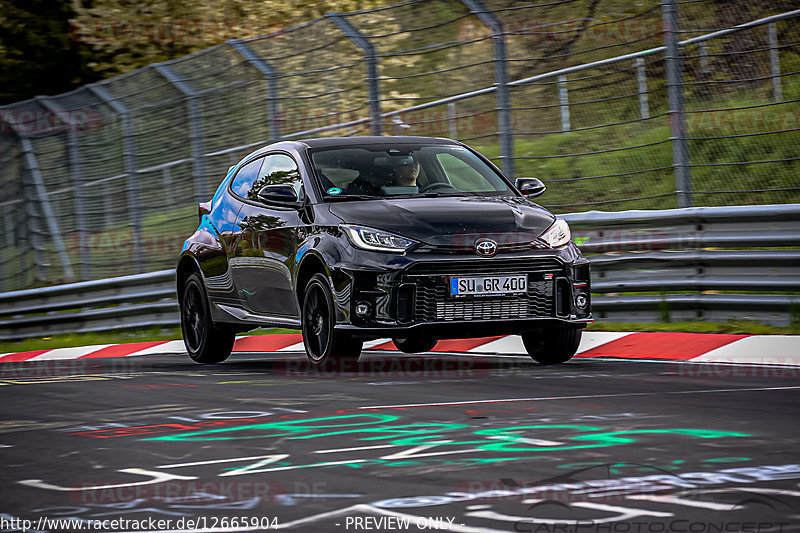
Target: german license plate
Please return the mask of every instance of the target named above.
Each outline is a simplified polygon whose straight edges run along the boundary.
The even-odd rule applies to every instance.
[[[527,274],[522,275],[498,276],[462,277],[450,277],[450,295],[455,297],[464,296],[498,296],[513,295],[527,292],[528,280]]]

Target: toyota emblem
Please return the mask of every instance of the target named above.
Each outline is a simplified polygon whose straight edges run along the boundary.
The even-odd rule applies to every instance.
[[[497,252],[497,243],[492,240],[489,239],[480,241],[476,244],[475,248],[477,255],[485,257],[490,257],[494,256]]]

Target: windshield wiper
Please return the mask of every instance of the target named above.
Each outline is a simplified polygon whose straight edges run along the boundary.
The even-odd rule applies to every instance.
[[[370,195],[356,194],[345,194],[347,195],[325,196],[326,200],[340,201],[349,200],[369,200],[376,199],[384,197]]]
[[[460,197],[471,196],[470,194],[462,192],[455,192],[452,191],[448,192],[431,192],[421,193],[415,196],[420,197]]]

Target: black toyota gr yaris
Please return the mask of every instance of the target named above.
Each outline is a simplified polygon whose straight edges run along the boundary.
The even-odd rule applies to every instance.
[[[200,226],[185,242],[176,271],[183,335],[190,358],[199,363],[219,363],[230,356],[235,334],[261,326],[301,327],[307,355],[313,366],[359,358],[364,341],[390,336],[399,350],[410,353],[432,350],[439,339],[519,334],[531,358],[545,364],[565,362],[575,354],[585,325],[590,323],[590,265],[571,240],[569,225],[528,199],[542,194],[546,187],[536,178],[519,178],[514,185],[487,158],[457,141],[435,138],[403,137],[351,137],[279,142],[253,152],[231,168],[210,202],[199,205]]]

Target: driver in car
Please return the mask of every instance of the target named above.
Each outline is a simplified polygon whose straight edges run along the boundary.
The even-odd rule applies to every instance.
[[[399,165],[395,168],[396,184],[397,186],[410,187],[417,186],[417,178],[420,172],[420,164],[410,155],[401,160]]]
[[[398,194],[396,187],[417,187],[416,181],[420,171],[420,164],[410,155],[401,157],[379,158],[385,160],[377,163],[370,169],[370,173],[366,176],[362,173],[348,185],[344,192],[346,194],[363,194],[375,196],[383,196],[387,194]],[[392,166],[387,168],[387,163]]]

